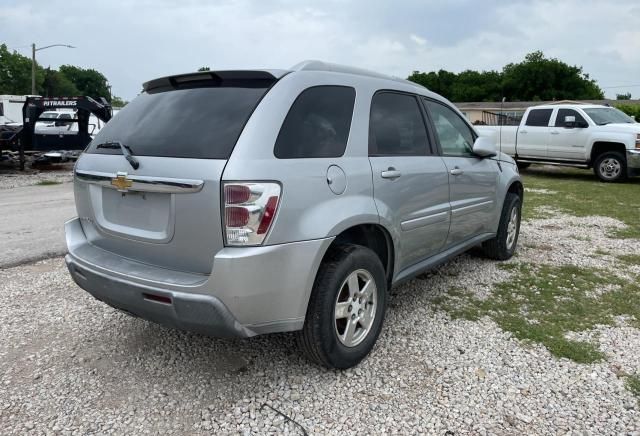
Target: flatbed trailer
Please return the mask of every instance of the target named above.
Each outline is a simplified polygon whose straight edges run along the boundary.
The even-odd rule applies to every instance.
[[[103,97],[98,101],[90,97],[82,97],[27,97],[23,107],[23,126],[4,126],[0,131],[0,152],[9,151],[19,153],[20,170],[24,170],[27,154],[42,153],[61,150],[68,151],[83,151],[92,139],[89,129],[89,119],[92,114],[105,123],[112,118],[112,107]],[[78,130],[64,134],[58,133],[50,134],[36,132],[36,122],[47,121],[71,123],[78,123]],[[43,112],[62,108],[74,110],[74,118],[62,121],[51,118],[39,118]]]

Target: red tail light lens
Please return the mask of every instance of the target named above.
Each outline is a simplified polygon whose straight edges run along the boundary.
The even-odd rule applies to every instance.
[[[249,221],[249,212],[246,208],[240,207],[225,207],[225,221],[228,227],[242,227],[247,225]]]
[[[224,202],[224,217],[225,239],[227,245],[258,245],[262,244],[276,216],[281,190],[280,185],[276,183],[260,182],[235,182],[226,184],[223,188]]]
[[[224,190],[225,200],[227,204],[239,204],[247,202],[251,196],[251,191],[249,186],[235,184],[225,185]]]
[[[278,200],[278,196],[271,196],[268,200],[266,205],[265,210],[259,225],[257,232],[257,234],[265,234],[269,229],[277,208]]]

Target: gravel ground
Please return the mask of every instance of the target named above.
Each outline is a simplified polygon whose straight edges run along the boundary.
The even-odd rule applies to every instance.
[[[72,182],[73,176],[73,164],[60,164],[53,168],[55,169],[39,170],[28,169],[23,172],[13,169],[8,169],[0,166],[0,190],[26,186],[36,185],[44,181],[50,181],[60,183]]]
[[[618,372],[638,370],[640,360],[640,333],[623,322],[580,334],[596,341],[611,360],[589,366],[553,357],[543,346],[522,344],[487,319],[476,322],[450,319],[444,312],[434,311],[431,300],[454,287],[462,287],[481,296],[490,292],[493,283],[507,279],[511,273],[498,268],[495,263],[465,254],[441,268],[394,290],[383,333],[372,355],[356,368],[343,372],[320,369],[300,357],[290,334],[266,336],[245,340],[221,340],[166,329],[120,313],[91,298],[70,280],[61,257],[0,271],[0,434],[143,434],[278,433],[293,434],[338,433],[515,434],[640,434],[640,405],[625,388]],[[559,217],[523,223],[520,255],[513,261],[560,262],[589,266],[595,261],[589,255],[600,248],[613,253],[598,265],[611,266],[616,252],[638,251],[639,240],[619,242],[602,235],[621,224],[612,219]],[[291,423],[273,408],[297,421]]]

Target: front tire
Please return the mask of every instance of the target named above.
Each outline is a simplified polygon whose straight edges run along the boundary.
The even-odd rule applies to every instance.
[[[513,193],[507,193],[501,214],[498,230],[495,238],[485,241],[482,245],[483,252],[489,258],[496,260],[506,260],[512,257],[516,250],[520,227],[522,202],[519,196]]]
[[[380,260],[374,252],[366,247],[355,245],[339,245],[331,250],[319,268],[309,302],[304,327],[298,334],[298,345],[309,359],[328,368],[345,369],[355,366],[371,351],[382,329],[387,303],[387,289],[384,269]]]
[[[604,182],[619,182],[627,180],[627,168],[625,156],[619,152],[612,151],[600,154],[595,160],[594,165],[594,172],[599,179]]]

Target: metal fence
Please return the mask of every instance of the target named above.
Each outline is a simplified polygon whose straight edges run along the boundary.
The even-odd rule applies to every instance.
[[[524,114],[524,111],[502,111],[501,113],[488,111],[482,111],[482,121],[477,124],[490,125],[505,125],[512,126],[519,125],[522,118]]]

